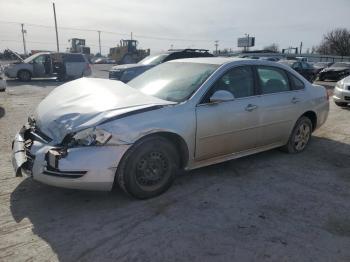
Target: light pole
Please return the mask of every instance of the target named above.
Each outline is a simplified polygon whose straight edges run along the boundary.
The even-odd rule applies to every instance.
[[[98,31],[99,43],[99,50],[100,56],[102,56],[101,51],[101,38],[100,37],[101,31]]]
[[[25,40],[25,36],[26,30],[24,29],[24,25],[22,22],[21,26],[22,30],[21,28],[23,42],[24,54],[25,55],[27,55],[26,44]]]
[[[250,50],[249,49],[249,34],[245,34],[245,35],[247,38],[245,50],[246,51]]]
[[[53,8],[54,16],[55,26],[56,36],[57,52],[59,52],[59,43],[58,36],[57,23],[56,14],[55,7],[55,3],[53,3]]]

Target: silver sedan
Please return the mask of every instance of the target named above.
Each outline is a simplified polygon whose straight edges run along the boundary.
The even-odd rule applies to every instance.
[[[338,82],[337,83],[334,89],[333,99],[336,105],[342,107],[346,107],[350,102],[350,76],[347,77],[343,79]]]
[[[281,148],[288,153],[298,153],[304,150],[310,140],[312,132],[326,121],[329,109],[328,92],[321,86],[313,85],[289,67],[268,61],[258,60],[218,58],[196,58],[171,61],[158,66],[130,81],[127,85],[121,82],[102,79],[85,78],[66,83],[52,91],[39,105],[35,113],[15,137],[13,144],[13,165],[17,176],[24,174],[30,175],[34,179],[50,185],[69,188],[97,190],[111,190],[117,183],[125,191],[136,198],[143,199],[152,197],[162,193],[170,187],[179,169],[189,170],[276,148]]]

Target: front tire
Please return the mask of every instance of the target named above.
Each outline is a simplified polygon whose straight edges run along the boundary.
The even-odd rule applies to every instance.
[[[286,145],[282,147],[282,150],[288,153],[299,153],[303,151],[306,147],[310,141],[313,128],[311,120],[307,117],[303,116],[303,117],[299,118],[294,127],[287,144]]]
[[[19,80],[23,82],[27,82],[31,80],[31,73],[27,70],[21,70],[19,71],[17,76]]]
[[[176,148],[165,138],[158,136],[151,136],[141,140],[131,147],[123,158],[118,168],[117,173],[118,184],[125,192],[138,199],[146,199],[154,197],[166,191],[171,185],[179,168],[179,157]]]

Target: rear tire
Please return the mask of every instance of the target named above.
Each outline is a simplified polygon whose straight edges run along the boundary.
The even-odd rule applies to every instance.
[[[166,191],[172,184],[178,171],[180,162],[177,150],[167,139],[159,136],[152,136],[139,140],[141,141],[135,143],[125,154],[118,168],[116,176],[119,185],[125,192],[138,199],[146,199],[154,197]]]
[[[343,102],[335,102],[336,105],[340,107],[346,107],[348,104],[349,103]]]
[[[281,148],[284,152],[291,153],[299,153],[303,151],[306,147],[310,141],[313,128],[311,120],[307,117],[303,116],[299,118],[294,127],[287,144]]]
[[[19,80],[23,82],[27,82],[31,80],[31,73],[27,70],[21,70],[19,71],[17,76]]]

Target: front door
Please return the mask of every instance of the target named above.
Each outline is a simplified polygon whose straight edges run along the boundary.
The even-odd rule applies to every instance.
[[[252,149],[256,146],[257,133],[256,128],[258,124],[259,97],[255,96],[256,92],[252,68],[247,66],[233,68],[226,72],[211,88],[203,100],[196,108],[197,129],[196,134],[196,144],[195,159],[198,161]],[[210,97],[214,92],[220,90],[225,90],[231,92],[235,98],[233,100],[219,103],[210,103]]]
[[[45,70],[45,66],[46,56],[48,55],[40,55],[34,59],[33,62],[33,77],[44,77],[46,74]]]

